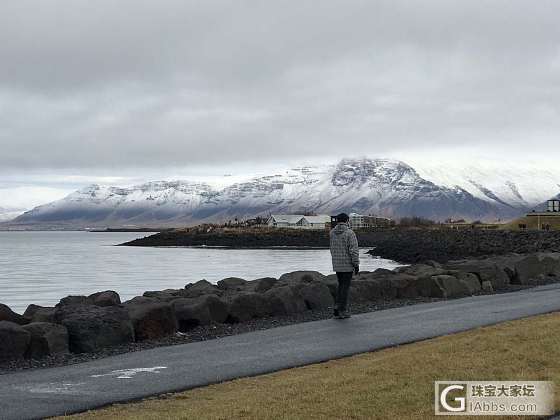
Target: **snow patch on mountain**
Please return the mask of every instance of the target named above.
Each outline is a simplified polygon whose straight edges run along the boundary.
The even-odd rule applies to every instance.
[[[529,165],[525,166],[478,162],[462,166],[455,164],[423,161],[412,164],[392,159],[362,159],[344,159],[334,164],[314,165],[303,165],[258,176],[215,177],[210,181],[156,181],[129,187],[114,187],[93,185],[75,192],[60,200],[37,207],[16,219],[15,223],[65,223],[80,226],[156,225],[177,225],[251,217],[273,213],[300,213],[309,211],[331,214],[341,211],[351,211],[399,218],[413,215],[443,220],[449,217],[488,220],[515,218],[560,192],[560,170]]]
[[[10,221],[11,220],[22,214],[24,210],[21,209],[9,208],[0,207],[0,222]]]
[[[502,161],[486,159],[479,159],[474,162],[465,163],[460,160],[448,160],[442,161],[421,159],[415,160],[409,159],[409,163],[414,167],[422,178],[437,183],[438,185],[450,187],[457,186],[466,190],[474,196],[490,202],[498,200],[514,206],[526,206],[530,207],[545,201],[560,192],[560,166],[544,162],[509,160]]]

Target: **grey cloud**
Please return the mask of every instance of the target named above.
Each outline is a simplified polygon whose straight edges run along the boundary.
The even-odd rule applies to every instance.
[[[537,141],[548,153],[560,151],[557,140],[560,128],[560,27],[557,23],[560,4],[554,1],[305,1],[161,1],[7,0],[0,5],[0,173],[42,168],[104,168],[113,174],[124,168],[207,165],[237,162],[257,162],[336,154],[391,154],[431,148],[447,150],[460,146],[503,148],[509,153],[524,153],[524,145]]]

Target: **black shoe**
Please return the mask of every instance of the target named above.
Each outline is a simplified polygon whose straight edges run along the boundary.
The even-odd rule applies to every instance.
[[[347,319],[351,317],[351,314],[349,312],[343,311],[342,311],[337,318],[338,319]]]

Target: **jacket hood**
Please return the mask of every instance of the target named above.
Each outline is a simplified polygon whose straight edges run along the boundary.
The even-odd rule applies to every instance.
[[[341,234],[345,232],[349,229],[348,225],[345,223],[339,223],[335,226],[334,231],[334,233],[337,234]]]

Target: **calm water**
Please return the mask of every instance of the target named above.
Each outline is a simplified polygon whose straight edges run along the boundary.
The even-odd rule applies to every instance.
[[[35,232],[0,232],[0,302],[9,305],[12,309],[23,312],[29,303],[53,305],[62,297],[72,294],[88,294],[109,289],[117,291],[123,300],[142,294],[145,290],[159,290],[167,288],[182,288],[185,284],[205,279],[213,283],[226,277],[240,277],[248,280],[266,276],[277,277],[286,272],[298,270],[315,270],[327,274],[332,273],[329,250],[239,250],[208,248],[162,248],[116,247],[112,245],[148,235],[144,233]],[[397,266],[395,262],[366,255],[363,248],[361,259],[361,269],[371,271],[378,268],[393,268]]]

